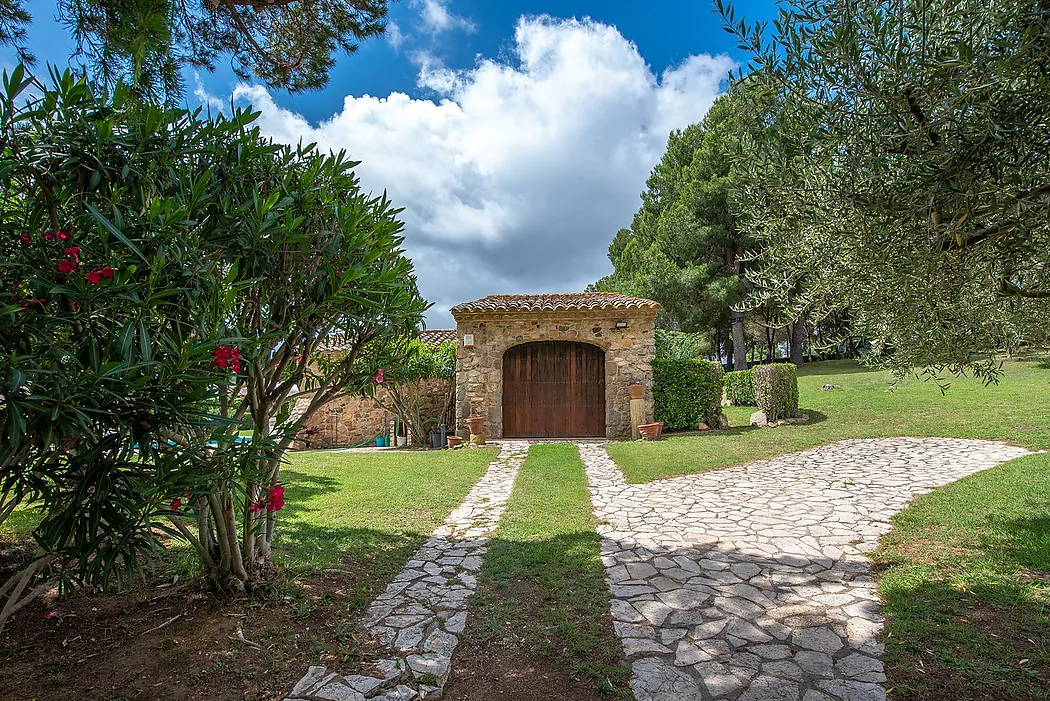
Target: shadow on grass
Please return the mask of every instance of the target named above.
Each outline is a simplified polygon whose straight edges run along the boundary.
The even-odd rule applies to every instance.
[[[498,537],[492,540],[479,579],[478,592],[472,597],[464,661],[475,673],[446,691],[449,699],[470,699],[494,690],[509,699],[540,697],[528,695],[546,691],[562,698],[585,699],[597,698],[630,699],[627,683],[631,673],[623,661],[620,644],[612,629],[609,595],[599,554],[600,537],[592,531],[564,534],[541,540],[515,540]],[[537,678],[544,678],[543,689],[536,689]],[[533,673],[522,675],[523,668],[532,668]]]
[[[992,519],[990,530],[992,535],[987,536],[981,544],[982,551],[987,552],[997,561],[1003,563],[1009,568],[1026,570],[1050,585],[1050,516],[1043,515],[1016,519],[1002,520]],[[1050,502],[1028,504],[1031,510],[1045,514],[1050,514]]]
[[[916,701],[937,701],[950,698],[959,701],[1042,701],[1046,699],[1050,669],[1050,623],[1045,589],[1040,596],[1027,583],[998,581],[964,588],[943,582],[924,581],[914,586],[898,587],[885,581],[882,592],[887,620],[885,631],[887,686],[894,688],[894,698]]]

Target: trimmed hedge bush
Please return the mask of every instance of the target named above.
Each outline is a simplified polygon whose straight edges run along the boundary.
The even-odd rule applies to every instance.
[[[782,419],[796,417],[798,413],[799,392],[795,365],[790,363],[779,363],[758,366],[752,369],[756,402],[759,409],[765,413],[767,421],[772,422]]]
[[[726,397],[733,406],[756,406],[755,387],[753,369],[725,373],[723,380]]]
[[[655,420],[665,422],[664,431],[695,430],[701,421],[716,429],[721,415],[722,376],[723,372],[721,364],[699,359],[687,359],[683,360],[664,359],[653,361],[653,392],[655,404]]]

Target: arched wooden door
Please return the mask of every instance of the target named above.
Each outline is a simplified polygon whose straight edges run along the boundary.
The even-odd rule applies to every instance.
[[[606,435],[605,412],[605,353],[601,348],[585,343],[558,341],[544,341],[522,344],[508,349],[503,355],[503,436],[508,437],[546,438],[551,437],[602,437]]]

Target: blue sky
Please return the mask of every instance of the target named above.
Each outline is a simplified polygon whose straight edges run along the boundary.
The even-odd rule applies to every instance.
[[[405,210],[406,248],[416,264],[422,292],[436,305],[427,318],[431,327],[452,325],[446,309],[458,302],[493,293],[575,291],[609,271],[605,249],[618,228],[629,225],[648,172],[661,156],[669,131],[700,120],[723,85],[726,72],[746,61],[707,0],[641,3],[603,0],[496,2],[480,0],[403,0],[391,4],[388,36],[365,43],[356,55],[340,59],[325,90],[295,95],[239,82],[224,62],[214,73],[188,74],[187,104],[207,103],[220,109],[232,100],[262,109],[262,130],[277,141],[316,140],[323,148],[344,149],[363,162],[358,171],[367,190],[386,192]],[[29,2],[34,19],[28,42],[41,63],[67,64],[73,47],[67,29],[55,21],[54,2]],[[775,12],[772,0],[737,2],[737,14],[763,21]],[[10,66],[14,52],[3,50],[0,59]]]

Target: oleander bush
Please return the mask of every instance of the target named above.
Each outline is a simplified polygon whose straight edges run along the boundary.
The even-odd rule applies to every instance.
[[[726,397],[733,406],[756,406],[754,371],[750,369],[724,373],[723,381]]]
[[[716,428],[722,415],[721,404],[723,369],[719,363],[698,359],[673,360],[669,359],[653,360],[653,389],[656,421],[663,421],[665,431],[696,430],[699,421]]]
[[[790,363],[779,363],[758,366],[752,369],[756,404],[765,414],[767,421],[772,422],[782,419],[798,416],[799,392],[795,365]]]

